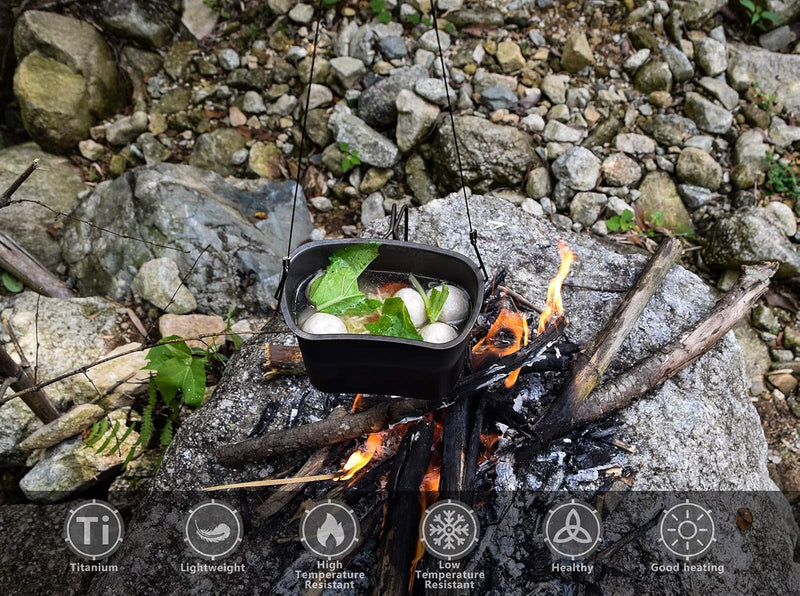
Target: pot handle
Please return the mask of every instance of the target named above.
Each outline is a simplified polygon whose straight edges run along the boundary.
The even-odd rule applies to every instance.
[[[399,229],[402,221],[403,226],[403,240],[407,242],[408,240],[409,215],[408,206],[404,205],[398,210],[396,204],[392,204],[388,230],[383,237],[385,240],[391,238],[395,240],[399,240]]]

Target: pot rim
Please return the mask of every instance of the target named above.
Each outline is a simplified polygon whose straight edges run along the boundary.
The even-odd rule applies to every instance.
[[[456,259],[467,265],[474,274],[478,284],[478,295],[474,299],[474,303],[462,329],[454,340],[444,343],[435,343],[413,339],[365,334],[310,334],[301,330],[294,322],[289,305],[289,292],[284,288],[281,299],[280,310],[290,330],[297,338],[308,341],[323,342],[338,341],[373,342],[414,346],[425,349],[445,351],[461,345],[469,336],[480,313],[485,283],[483,277],[476,264],[463,254],[449,249],[402,240],[359,238],[351,239],[333,239],[310,242],[297,247],[290,255],[290,267],[295,258],[304,253],[325,246],[367,243],[404,247],[445,256]],[[444,283],[449,283],[443,276]]]

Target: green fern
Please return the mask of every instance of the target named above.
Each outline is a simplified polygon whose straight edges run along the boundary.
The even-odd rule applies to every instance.
[[[85,441],[86,445],[89,447],[93,447],[105,434],[108,429],[108,418],[103,418],[102,420],[93,424],[90,434]]]
[[[111,432],[108,435],[103,443],[95,451],[95,453],[99,454],[105,451],[110,443],[116,436],[119,430],[120,424],[119,420],[115,421],[115,422]]]

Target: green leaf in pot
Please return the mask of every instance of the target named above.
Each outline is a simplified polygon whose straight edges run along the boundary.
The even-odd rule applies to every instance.
[[[404,302],[399,298],[392,297],[387,299],[383,305],[380,318],[377,322],[364,324],[369,333],[375,335],[396,337],[421,340],[423,339],[413,323]]]
[[[420,295],[424,303],[429,322],[435,324],[447,299],[449,294],[449,289],[447,285],[443,284],[431,290],[429,295],[424,288],[414,275],[410,275],[409,277],[412,284]]]
[[[309,291],[309,298],[319,312],[331,314],[341,313],[356,306],[364,300],[364,294],[358,289],[358,278],[367,267],[378,255],[379,243],[368,242],[350,245],[333,253],[329,258],[329,264],[326,270],[325,274],[312,281]]]

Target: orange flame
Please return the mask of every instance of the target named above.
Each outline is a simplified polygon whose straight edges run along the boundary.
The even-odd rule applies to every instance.
[[[361,402],[363,398],[363,393],[358,393],[355,397],[352,404],[350,412],[355,414],[361,410]]]
[[[529,338],[529,330],[526,318],[523,314],[509,308],[502,308],[489,330],[486,336],[476,343],[472,350],[472,363],[475,368],[480,367],[489,356],[503,357],[518,351],[523,345],[527,345]],[[519,369],[514,371],[507,377],[505,384],[507,388],[513,387],[520,373]]]
[[[335,480],[340,481],[349,480],[371,460],[382,443],[382,441],[380,433],[371,433],[368,437],[365,443],[363,450],[358,450],[351,454],[347,461],[344,465],[340,474]]]
[[[562,285],[568,274],[572,263],[574,262],[576,255],[566,243],[559,239],[558,242],[558,250],[561,260],[559,269],[556,275],[550,282],[548,288],[545,308],[541,314],[539,320],[537,335],[541,334],[552,317],[557,317],[562,315],[564,311],[561,292]]]

